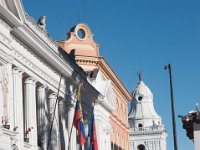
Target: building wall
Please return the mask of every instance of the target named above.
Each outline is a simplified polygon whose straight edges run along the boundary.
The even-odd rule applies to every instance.
[[[69,34],[69,38],[67,40],[59,41],[60,46],[66,51],[72,55],[72,49],[76,50],[75,51],[74,56],[78,64],[87,72],[89,77],[92,71],[92,74],[96,68],[98,70],[100,71],[97,73],[101,75],[101,79],[98,78],[98,75],[94,77],[92,76],[91,82],[96,89],[103,95],[106,97],[109,97],[101,88],[103,84],[111,83],[110,87],[111,91],[107,93],[112,93],[112,98],[104,99],[106,104],[105,107],[109,109],[104,109],[104,111],[108,111],[109,115],[108,122],[111,126],[112,132],[109,131],[110,137],[110,145],[109,149],[113,149],[116,148],[128,150],[129,148],[128,143],[129,139],[128,132],[128,103],[131,98],[129,93],[107,63],[104,58],[99,55],[99,45],[93,41],[93,36],[88,26],[84,24],[79,24],[72,28]],[[78,32],[81,29],[84,33],[84,37],[82,38],[79,37]],[[99,145],[103,144],[100,136],[98,139]],[[100,148],[100,150],[105,150],[105,148]]]
[[[5,150],[15,149],[13,148],[16,147],[21,150],[26,149],[37,149],[42,148],[46,150],[49,144],[52,150],[67,149],[69,144],[71,149],[78,149],[79,145],[77,140],[75,127],[73,128],[70,143],[68,143],[74,115],[74,110],[78,86],[82,82],[81,95],[81,99],[83,103],[83,112],[85,127],[88,127],[90,116],[94,101],[101,100],[99,97],[100,93],[87,82],[87,77],[84,71],[66,54],[60,54],[58,45],[50,38],[46,31],[39,28],[34,20],[25,13],[20,0],[13,1],[1,1],[0,4],[0,94],[0,115],[1,119],[0,124],[0,149]],[[51,122],[52,124],[54,108],[55,110],[55,118],[52,127],[52,132],[50,136]],[[58,99],[58,103],[55,109],[55,104]],[[49,138],[51,138],[51,142],[48,143]],[[59,92],[57,91],[60,85]]]

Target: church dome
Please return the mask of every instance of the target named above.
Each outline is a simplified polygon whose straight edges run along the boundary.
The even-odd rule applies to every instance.
[[[147,87],[143,81],[140,81],[133,92],[132,97],[138,101],[141,101],[143,99],[153,99],[153,95],[151,91],[148,87],[148,85]]]
[[[132,127],[136,127],[140,126],[145,127],[151,127],[155,124],[160,125],[161,123],[161,117],[156,113],[153,102],[153,95],[151,91],[148,86],[144,83],[141,77],[141,74],[139,74],[139,81],[137,85],[132,94],[132,97],[131,106],[128,118],[129,118],[129,126]]]

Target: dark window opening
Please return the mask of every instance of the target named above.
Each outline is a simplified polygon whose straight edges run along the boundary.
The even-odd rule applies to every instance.
[[[138,100],[141,101],[143,97],[141,95],[140,97],[139,95]]]
[[[137,148],[137,150],[145,150],[145,146],[141,144],[141,146],[140,144]]]

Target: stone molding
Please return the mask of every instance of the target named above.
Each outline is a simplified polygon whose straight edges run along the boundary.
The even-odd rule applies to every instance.
[[[58,81],[59,75],[35,55],[23,46],[18,44],[19,43],[15,42],[11,44],[13,49],[10,49],[14,58],[16,59],[26,67],[30,70],[31,70],[40,77],[42,78],[57,89],[59,83]],[[63,84],[62,83],[60,89],[62,93],[65,93],[65,85]],[[19,50],[20,51],[22,51],[23,48],[25,52],[20,52],[24,54],[20,54]],[[33,61],[30,61],[31,60]]]
[[[57,82],[56,78],[59,78],[57,73],[48,66],[40,59],[25,47],[25,45],[23,45],[17,41],[11,38],[11,35],[7,36],[6,37],[5,32],[1,32],[1,29],[0,32],[0,42],[2,38],[2,42],[7,46],[8,45],[12,45],[8,47],[12,56],[13,57],[22,64],[28,68],[33,71],[41,77],[43,77],[48,83],[53,85],[54,86],[58,86],[58,82]],[[9,26],[5,24],[5,22],[0,19],[0,23],[1,23],[9,30],[10,30]],[[65,92],[65,84],[61,85],[61,92]],[[32,62],[30,61],[31,59],[32,61]],[[54,77],[51,76],[53,75]],[[30,59],[27,59],[28,58]]]

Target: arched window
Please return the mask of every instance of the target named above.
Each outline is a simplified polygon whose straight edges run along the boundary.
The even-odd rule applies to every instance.
[[[141,144],[137,147],[137,150],[145,150],[145,146]]]
[[[144,126],[140,123],[139,125],[138,123],[138,127],[141,128]]]

